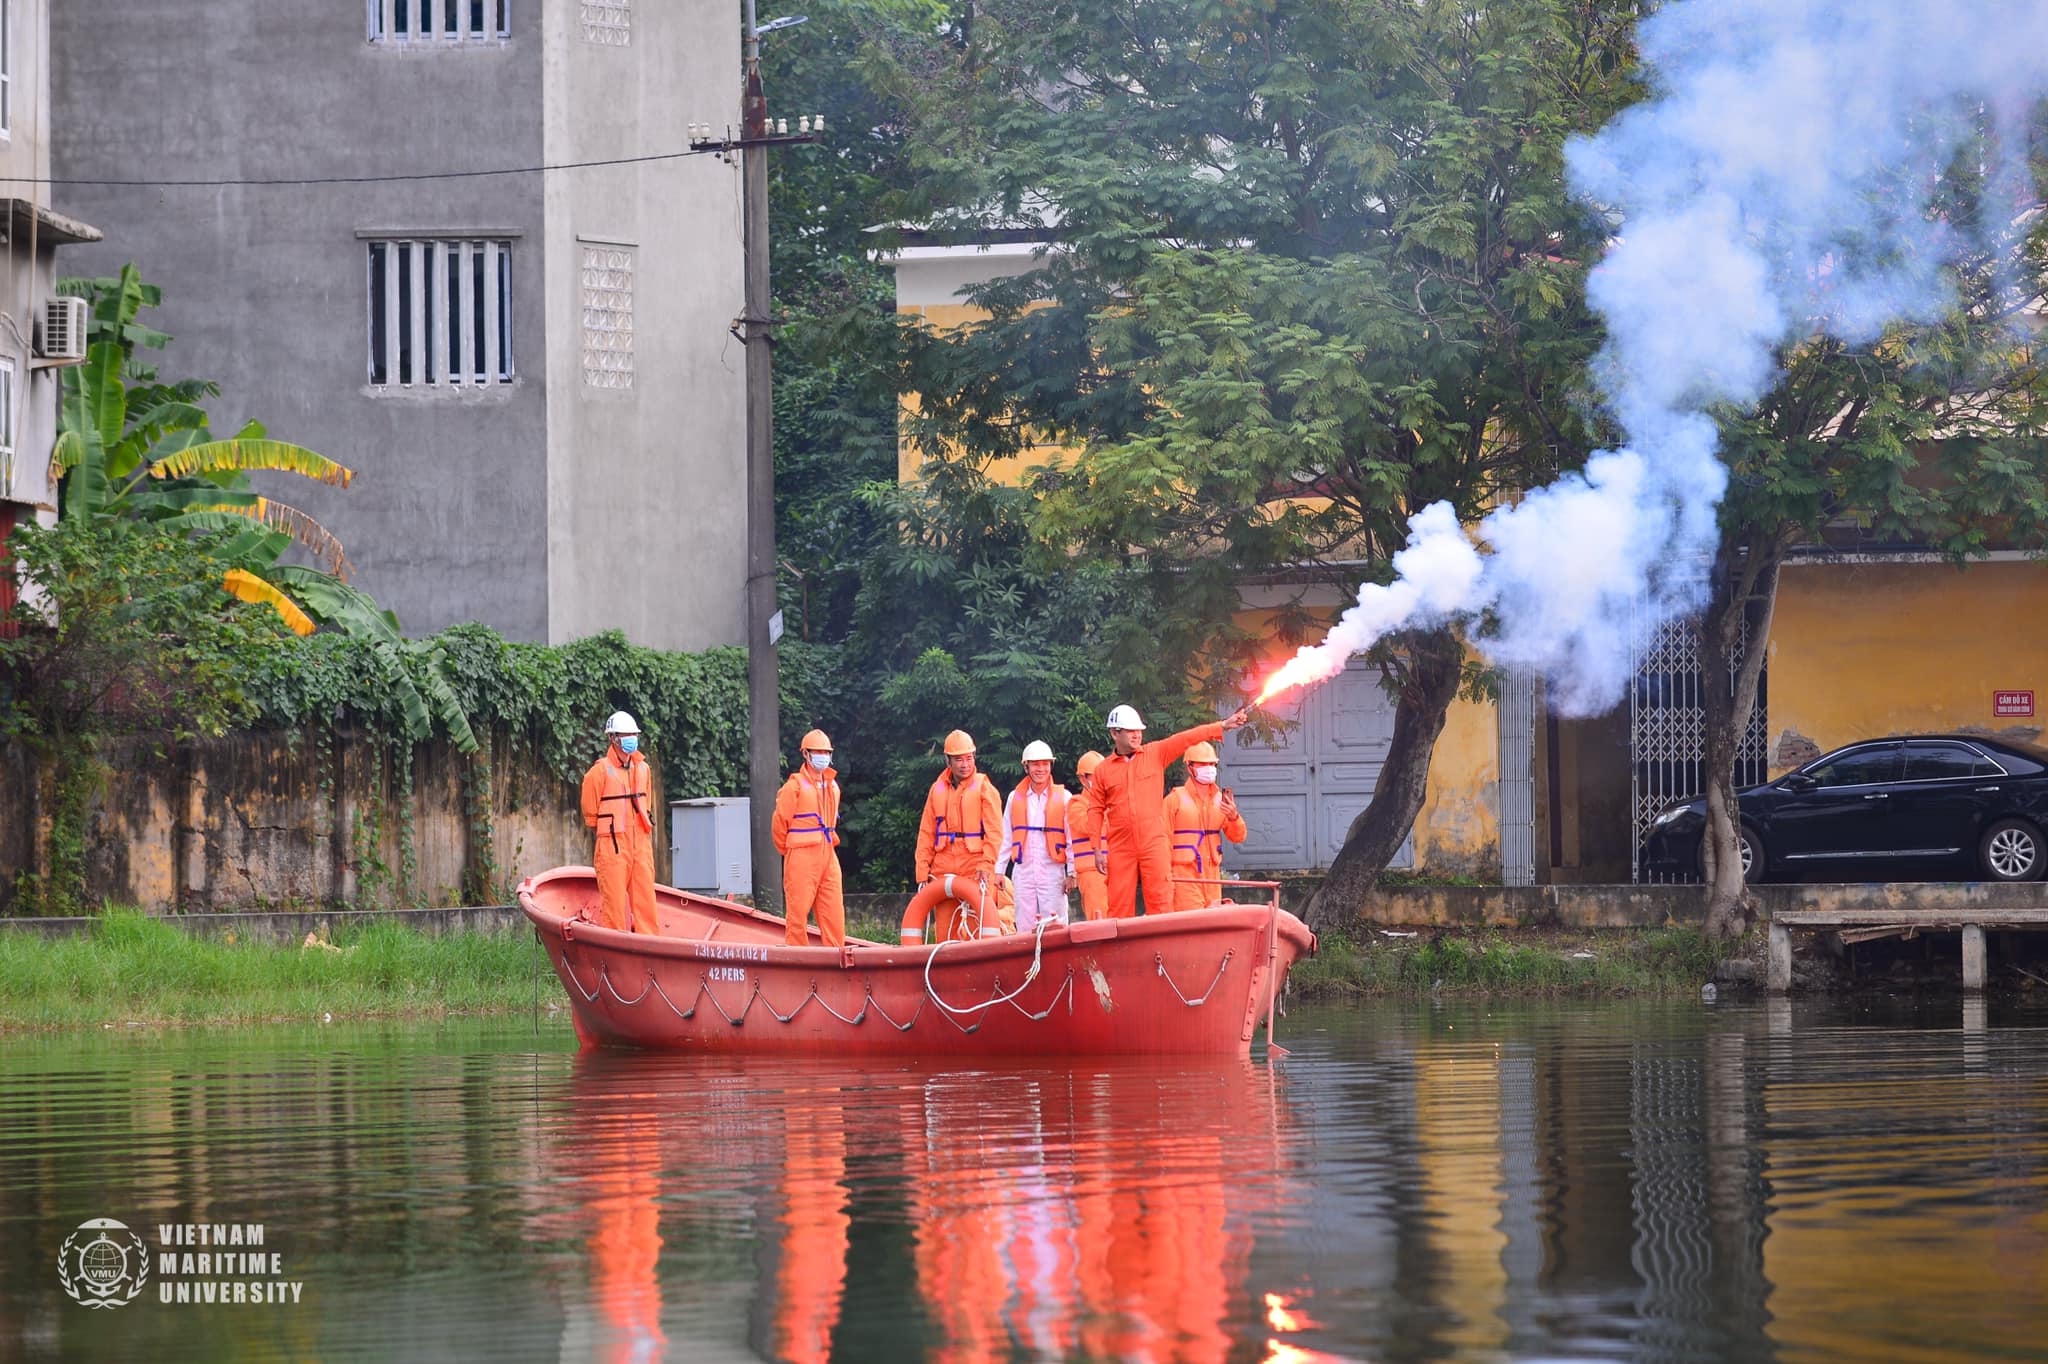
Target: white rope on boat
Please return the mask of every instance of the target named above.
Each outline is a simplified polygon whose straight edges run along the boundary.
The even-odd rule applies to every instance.
[[[999,985],[997,993],[985,1002],[956,1008],[946,1003],[937,993],[931,979],[932,965],[948,942],[936,943],[927,959],[924,969],[924,981],[929,997],[949,1015],[965,1016],[984,1011],[1001,1003],[1011,1002],[1028,988],[1038,976],[1041,967],[1043,935],[1052,920],[1040,919],[1034,933],[1034,952],[1031,964],[1017,989],[1007,994],[1001,993]]]
[[[1217,972],[1210,985],[1200,996],[1192,999],[1188,998],[1172,978],[1164,964],[1163,954],[1155,954],[1155,963],[1158,975],[1165,979],[1176,995],[1188,1007],[1199,1007],[1206,1002],[1222,978],[1232,957],[1234,949],[1227,949],[1218,968]]]

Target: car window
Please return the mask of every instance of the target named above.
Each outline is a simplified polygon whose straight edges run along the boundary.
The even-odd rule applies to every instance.
[[[2038,774],[2044,770],[2042,765],[2030,757],[2001,748],[1995,752],[1996,763],[2004,769],[2003,775],[2029,776]],[[2002,775],[1996,768],[1987,764],[1977,775]]]
[[[1898,751],[1896,745],[1857,749],[1832,756],[1804,771],[1823,787],[1834,787],[1889,782],[1896,778]]]
[[[1960,745],[1946,744],[1911,744],[1906,747],[1904,777],[1905,781],[1926,781],[1967,779],[1986,770],[1995,771],[1975,752]]]

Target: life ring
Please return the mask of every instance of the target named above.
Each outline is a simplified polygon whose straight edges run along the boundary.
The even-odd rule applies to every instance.
[[[963,875],[948,874],[934,879],[917,892],[906,909],[901,922],[901,945],[924,945],[932,912],[940,905],[956,899],[968,907],[972,914],[958,916],[955,921],[955,940],[972,940],[974,925],[980,925],[982,937],[1000,936],[1001,926],[988,912],[984,891],[979,882]]]

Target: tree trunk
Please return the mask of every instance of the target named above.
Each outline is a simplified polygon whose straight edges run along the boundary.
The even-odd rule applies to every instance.
[[[1771,534],[1724,538],[1716,554],[1709,601],[1700,623],[1700,660],[1704,721],[1705,825],[1702,848],[1703,871],[1707,887],[1706,932],[1715,939],[1738,938],[1748,927],[1752,906],[1740,857],[1735,771],[1742,735],[1753,711],[1768,644],[1785,537]],[[1742,645],[1747,624],[1748,646]]]
[[[1370,802],[1352,822],[1343,845],[1307,909],[1308,923],[1318,931],[1354,918],[1410,832],[1423,803],[1431,755],[1461,681],[1464,658],[1463,644],[1453,628],[1414,632],[1407,640],[1405,677],[1397,698],[1390,746]]]

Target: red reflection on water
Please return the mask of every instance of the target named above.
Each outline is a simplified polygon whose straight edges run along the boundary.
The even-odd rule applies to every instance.
[[[657,1268],[662,1244],[657,1203],[660,1150],[650,1104],[632,1102],[633,1095],[612,1095],[610,1102],[592,1106],[576,1158],[576,1173],[583,1183],[588,1215],[592,1297],[605,1328],[595,1356],[606,1361],[637,1361],[662,1358],[668,1343],[660,1324],[661,1298]]]
[[[1236,1343],[1232,1323],[1253,1315],[1247,1277],[1252,1239],[1244,1209],[1231,1207],[1244,1165],[1262,1158],[1271,1144],[1268,1074],[1237,1062],[1193,1070],[1129,1067],[965,1072],[930,1076],[904,1139],[912,1154],[918,1290],[943,1337],[932,1357],[970,1361],[1019,1349],[1038,1355],[1223,1361]]]
[[[1274,1214],[1283,1147],[1276,1134],[1279,1078],[1247,1062],[1078,1062],[963,1069],[913,1062],[890,1066],[778,1058],[743,1059],[588,1052],[577,1057],[563,1172],[581,1184],[593,1294],[609,1358],[653,1357],[663,1352],[657,1197],[665,1197],[675,1242],[690,1246],[711,1207],[722,1236],[750,1227],[761,1251],[754,1301],[732,1327],[772,1359],[810,1362],[873,1349],[877,1332],[903,1332],[904,1357],[964,1362],[1009,1357],[1168,1359],[1214,1364],[1255,1353],[1270,1335],[1265,1296],[1250,1282],[1253,1227]],[[850,1325],[849,1272],[861,1272],[859,1319]],[[702,1294],[677,1281],[684,1312],[701,1312]],[[885,1314],[902,1326],[877,1328],[877,1304],[896,1303]]]
[[[847,1213],[845,1116],[838,1083],[812,1077],[812,1083],[798,1085],[783,1095],[783,1245],[774,1276],[774,1356],[803,1364],[829,1359],[844,1290],[850,1219]]]

